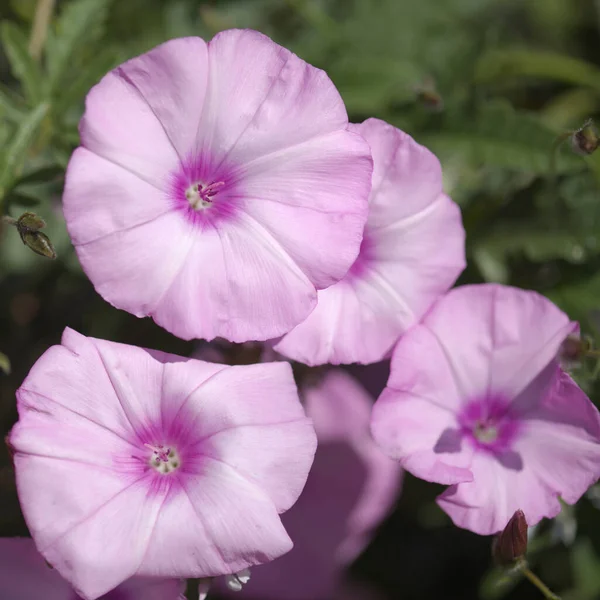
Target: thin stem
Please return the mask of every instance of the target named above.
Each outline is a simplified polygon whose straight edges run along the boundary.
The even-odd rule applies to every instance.
[[[9,216],[5,215],[0,218],[0,222],[4,224],[11,225],[16,225],[18,221],[15,219]]]
[[[527,565],[526,561],[522,561],[519,565],[519,568],[522,574],[534,585],[540,590],[546,599],[551,600],[561,600],[560,597],[553,593],[541,580],[541,579],[532,572]]]
[[[34,60],[39,60],[46,40],[48,29],[54,8],[56,0],[38,0],[35,13],[29,44],[29,52]]]

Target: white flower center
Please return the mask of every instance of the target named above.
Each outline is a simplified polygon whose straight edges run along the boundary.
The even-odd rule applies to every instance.
[[[498,437],[499,433],[496,426],[485,423],[478,422],[474,428],[473,434],[477,440],[485,444],[490,444],[496,441]]]
[[[179,468],[181,461],[175,448],[161,445],[154,446],[149,444],[143,444],[152,451],[149,458],[149,465],[161,474],[167,474]]]
[[[188,187],[185,193],[187,199],[194,210],[204,210],[209,207],[210,207],[213,202],[213,198],[218,192],[221,187],[226,184],[222,181],[218,181],[206,185],[199,182],[197,182]]]

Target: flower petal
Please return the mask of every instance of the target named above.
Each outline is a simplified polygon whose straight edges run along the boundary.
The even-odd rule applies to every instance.
[[[73,153],[69,165],[63,199],[63,210],[71,238],[75,246],[97,240],[113,233],[125,231],[155,220],[172,209],[164,193],[120,166],[94,154],[81,146]]]
[[[249,30],[227,30],[216,35],[209,43],[209,87],[199,135],[203,148],[209,148],[219,156],[228,156],[232,162],[240,164],[270,153],[346,127],[347,116],[342,99],[326,73],[313,67],[260,33]]]
[[[343,130],[313,139],[305,143],[253,161],[245,167],[242,188],[244,196],[244,210],[269,231],[318,289],[325,288],[341,279],[357,257],[367,216],[367,201],[371,183],[372,163],[368,146],[360,136]]]
[[[512,399],[529,384],[556,355],[564,338],[575,328],[566,315],[547,299],[534,292],[493,284],[463,286],[452,290],[440,300],[422,322],[437,338],[447,357],[462,396],[466,399],[481,397],[489,393],[500,394]]]
[[[373,157],[374,167],[371,196],[369,202],[369,227],[373,229],[404,219],[421,211],[437,199],[442,192],[442,172],[440,162],[431,151],[414,141],[412,137],[382,120],[371,118],[358,125],[351,124],[350,129],[360,134],[370,145]]]
[[[316,302],[316,290],[304,274],[275,240],[256,222],[240,214],[240,218],[217,229],[206,229],[195,239],[180,271],[151,314],[157,323],[184,339],[197,338],[212,339],[219,336],[232,341],[262,340],[276,337],[290,330],[311,312]]]
[[[48,545],[40,548],[42,554],[76,590],[86,600],[95,600],[135,574],[143,561],[163,499],[158,493],[149,500],[147,482],[139,480],[131,484],[63,532],[61,536]],[[88,472],[87,476],[81,476],[79,487],[86,487],[96,474]],[[47,480],[39,484],[48,490],[49,484]],[[94,491],[89,489],[85,493],[90,494]],[[70,487],[75,482],[69,482]]]
[[[82,146],[105,159],[122,167],[160,190],[164,189],[170,174],[179,164],[179,158],[162,125],[150,107],[130,84],[115,71],[111,71],[90,91],[86,99],[86,111],[80,123],[80,133]],[[70,169],[67,169],[67,182],[70,176]]]
[[[205,577],[226,574],[239,571],[247,567],[273,560],[291,549],[292,543],[281,523],[279,516],[270,498],[231,467],[221,462],[206,458],[201,472],[181,478],[182,489],[173,488],[163,505],[143,563],[138,574],[157,576],[170,575]],[[186,522],[186,527],[178,530],[178,535],[173,537],[173,523]]]
[[[464,232],[460,220],[460,210],[450,199],[443,195],[408,224],[405,220],[378,231],[376,237],[370,236],[369,261],[359,275],[348,274],[344,280],[318,293],[318,306],[306,320],[276,343],[275,349],[288,357],[310,365],[355,363],[369,364],[383,359],[403,333],[418,321],[435,300],[450,287],[464,266]],[[445,245],[439,245],[440,235],[445,235]]]
[[[170,212],[146,223],[121,231],[116,231],[88,243],[76,245],[77,254],[84,270],[94,284],[96,291],[115,307],[125,310],[139,317],[144,317],[153,312],[156,306],[160,304],[169,287],[181,269],[188,265],[187,257],[194,242],[194,231],[184,223],[179,214]],[[195,268],[195,264],[188,267]]]
[[[450,410],[427,399],[407,391],[399,392],[390,388],[386,388],[375,404],[372,415],[371,429],[375,440],[387,455],[399,461],[402,467],[416,476],[426,480],[443,484],[450,484],[474,480],[470,468],[473,452],[463,440],[455,414]]]
[[[267,492],[279,512],[287,510],[297,499],[305,483],[316,450],[316,438],[311,421],[307,419],[299,401],[289,364],[283,362],[226,368],[215,375],[194,391],[180,410],[178,422],[202,440],[201,454],[228,465],[254,485]],[[177,435],[184,435],[184,431],[179,431]],[[221,400],[226,395],[227,403]]]
[[[318,383],[305,389],[303,395],[307,410],[314,419],[319,441],[316,457],[305,488],[296,504],[282,516],[283,523],[294,542],[294,548],[287,554],[271,564],[255,568],[245,590],[252,598],[299,600],[310,598],[331,598],[340,585],[344,566],[351,562],[367,544],[374,529],[389,511],[398,492],[401,470],[398,464],[384,456],[373,443],[368,428],[372,399],[351,376],[340,370],[332,370]]]
[[[196,148],[196,142],[208,81],[208,53],[207,44],[200,37],[186,37],[168,41],[140,56],[127,61],[115,70],[115,74],[125,81],[150,109],[162,126],[169,142],[182,160]]]

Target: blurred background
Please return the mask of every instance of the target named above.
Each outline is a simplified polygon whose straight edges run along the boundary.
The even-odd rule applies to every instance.
[[[108,69],[172,37],[196,34],[208,39],[223,28],[244,27],[258,29],[314,65],[326,70],[344,97],[352,122],[375,116],[394,124],[434,151],[443,163],[446,191],[460,204],[467,233],[468,266],[459,283],[493,281],[539,290],[581,323],[582,331],[598,341],[600,321],[600,153],[573,152],[570,135],[600,113],[600,1],[584,0],[57,0],[42,48],[32,29],[37,0],[0,1],[0,213],[16,217],[29,210],[44,218],[58,258],[51,261],[25,247],[14,227],[5,226],[0,235],[0,427],[5,435],[16,420],[14,393],[38,356],[58,340],[66,325],[88,335],[188,355],[203,350],[199,345],[178,340],[147,319],[139,320],[106,304],[96,293],[80,268],[61,217],[61,195],[65,165],[78,142],[77,126],[87,91]],[[522,599],[543,597],[531,584],[518,578],[503,579],[491,565],[490,540],[453,527],[433,501],[442,488],[406,476],[394,507],[348,572],[348,585],[336,597],[418,600]],[[566,600],[600,599],[600,493],[595,488],[573,508],[566,507],[557,519],[540,525],[532,535],[530,563],[547,584]],[[28,535],[17,501],[9,450],[0,448],[0,537]],[[387,364],[349,369],[375,397],[386,383]],[[595,402],[600,403],[600,388],[594,385],[596,365],[583,365],[574,374]],[[230,360],[245,361],[248,348],[226,348]],[[587,127],[588,152],[596,147],[593,127]]]

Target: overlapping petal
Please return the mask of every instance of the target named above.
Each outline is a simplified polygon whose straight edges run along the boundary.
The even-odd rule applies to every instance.
[[[377,119],[370,119],[351,129],[362,135],[371,146],[374,162],[373,184],[369,204],[369,215],[359,256],[345,278],[337,284],[319,293],[319,304],[307,319],[276,343],[276,350],[293,359],[312,365],[327,363],[371,363],[384,359],[400,335],[416,323],[436,299],[452,285],[465,265],[464,235],[459,208],[442,192],[440,164],[436,157],[404,133]]]
[[[303,396],[307,413],[313,418],[319,442],[316,458],[305,488],[296,505],[281,518],[294,541],[294,549],[273,563],[255,568],[243,592],[250,598],[298,600],[313,598],[346,597],[341,594],[344,566],[353,560],[368,542],[374,529],[386,515],[398,493],[401,479],[401,469],[396,463],[383,455],[370,438],[368,426],[372,399],[354,378],[341,370],[335,370],[326,374],[322,381],[304,389]]]

